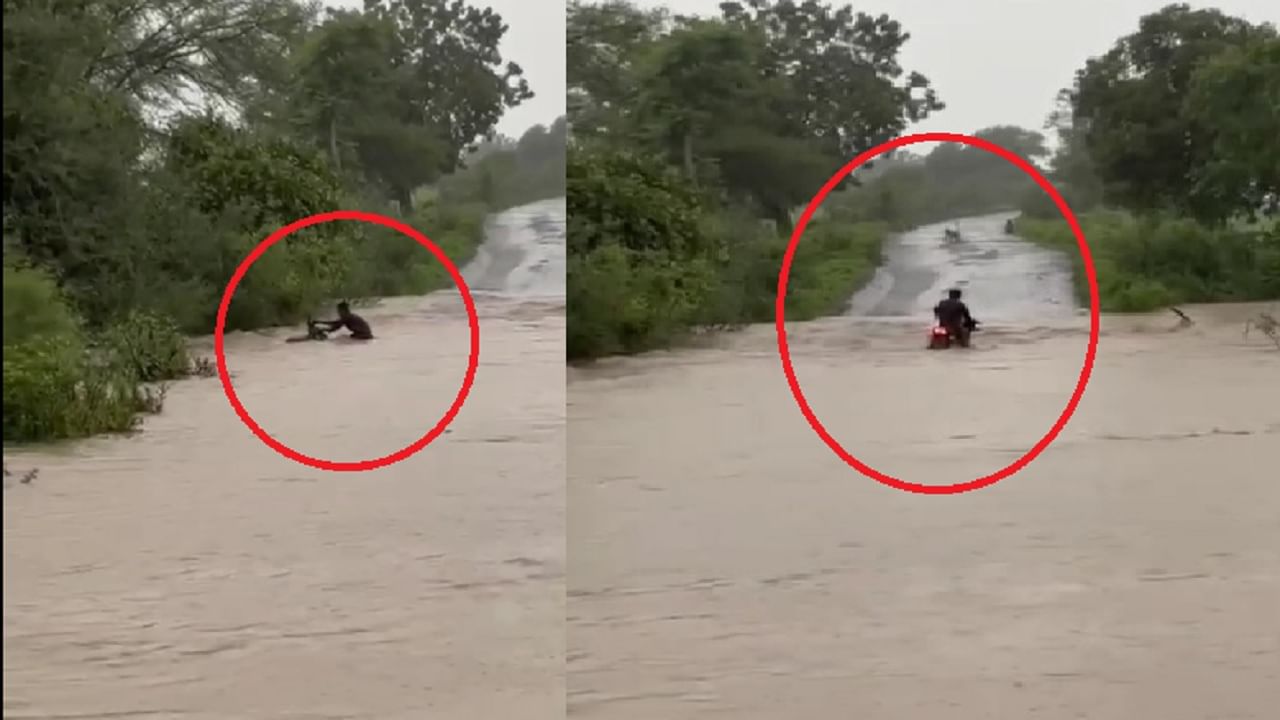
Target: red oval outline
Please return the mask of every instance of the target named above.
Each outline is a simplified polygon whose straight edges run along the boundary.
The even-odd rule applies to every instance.
[[[478,368],[480,343],[478,315],[469,288],[458,269],[445,253],[424,235],[395,219],[369,212],[340,210],[316,214],[296,221],[277,230],[255,247],[237,268],[224,292],[218,312],[214,335],[214,344],[218,372],[226,397],[241,420],[259,439],[285,457],[305,465],[323,470],[360,472],[381,468],[406,459],[419,452],[441,435],[457,416],[468,396]],[[444,266],[457,286],[467,312],[470,330],[470,347],[467,370],[457,396],[443,417],[424,436],[402,449],[385,456],[369,460],[340,462],[311,457],[295,451],[269,435],[253,420],[236,395],[227,370],[224,343],[225,321],[234,292],[248,270],[272,245],[298,230],[314,225],[335,220],[354,220],[382,225],[407,235],[428,249]]]
[[[990,141],[960,133],[930,132],[903,136],[886,142],[859,155],[831,177],[812,199],[797,224],[782,262],[776,301],[776,325],[779,353],[785,375],[797,405],[816,433],[836,455],[862,474],[890,487],[919,494],[957,494],[987,487],[1020,471],[1055,441],[1074,413],[1087,387],[1095,360],[1100,331],[1099,299],[1095,266],[1085,236],[1073,212],[1051,183],[1033,166],[1021,157]],[[1053,200],[1075,234],[1089,283],[1090,297],[1090,336],[1078,382],[1064,410],[1050,430],[1026,453],[1009,465],[993,473],[970,481],[948,485],[929,485],[907,482],[880,472],[862,462],[847,451],[826,430],[806,401],[794,371],[786,338],[785,317],[786,289],[792,262],[800,239],[814,213],[829,193],[852,171],[869,160],[890,150],[923,142],[958,142],[988,151],[1008,161],[1032,178]]]

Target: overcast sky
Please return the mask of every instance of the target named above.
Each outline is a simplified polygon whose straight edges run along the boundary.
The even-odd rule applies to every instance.
[[[470,5],[481,8],[490,7],[500,15],[509,27],[500,47],[503,59],[520,65],[535,97],[504,114],[497,127],[499,132],[517,138],[527,129],[536,124],[548,125],[565,112],[566,76],[564,53],[565,35],[565,0],[468,0]],[[327,0],[326,5],[337,8],[360,9],[363,5],[363,0]]]
[[[1160,0],[858,0],[852,7],[870,14],[885,13],[901,23],[910,36],[899,60],[906,71],[919,71],[929,78],[948,108],[909,129],[913,132],[942,131],[969,133],[993,125],[1008,123],[1040,131],[1059,89],[1070,84],[1074,73],[1088,58],[1106,52],[1117,39],[1136,30],[1139,18],[1170,3]],[[1189,3],[1194,7],[1214,7],[1256,23],[1267,21],[1280,24],[1280,0],[1226,0],[1208,3]],[[672,8],[687,14],[718,15],[720,0],[636,0],[639,6]]]

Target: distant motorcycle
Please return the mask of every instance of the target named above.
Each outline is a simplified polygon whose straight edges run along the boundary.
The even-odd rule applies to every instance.
[[[952,243],[961,241],[961,235],[958,229],[948,228],[944,230],[944,240],[947,242]]]
[[[1015,229],[1014,220],[1010,219],[1005,222],[1004,231],[1005,233],[1011,235],[1015,233]]]

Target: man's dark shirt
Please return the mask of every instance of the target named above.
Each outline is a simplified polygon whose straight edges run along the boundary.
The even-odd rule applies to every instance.
[[[968,327],[972,326],[972,319],[966,305],[959,299],[948,298],[939,302],[934,311],[937,318],[942,325],[953,328]]]

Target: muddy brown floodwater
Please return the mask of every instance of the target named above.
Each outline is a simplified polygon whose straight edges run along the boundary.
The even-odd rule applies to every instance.
[[[291,462],[263,445],[236,418],[215,378],[175,384],[163,414],[149,419],[137,437],[100,439],[6,456],[10,469],[41,468],[33,483],[6,487],[4,498],[4,717],[9,718],[173,718],[185,720],[269,718],[556,718],[564,715],[564,293],[562,268],[564,204],[563,200],[517,209],[494,219],[485,251],[468,273],[481,319],[481,361],[472,394],[448,433],[410,460],[368,474],[327,473]],[[269,434],[303,453],[341,461],[381,457],[417,439],[437,422],[457,392],[466,366],[467,320],[460,298],[451,290],[423,298],[390,299],[366,312],[378,337],[371,345],[282,342],[293,330],[228,337],[228,361],[241,400]]]
[[[842,718],[1262,720],[1275,717],[1280,691],[1280,353],[1264,338],[1242,339],[1243,321],[1256,307],[1184,307],[1197,324],[1180,330],[1174,314],[1105,317],[1095,372],[1083,402],[1058,441],[1024,471],[992,487],[963,495],[927,496],[896,491],[855,473],[821,442],[796,408],[781,371],[772,325],[716,338],[709,347],[608,362],[570,374],[568,688],[571,716],[623,720]],[[1063,262],[996,233],[1003,217],[961,221],[965,247],[942,248],[940,227],[922,229],[893,246],[884,276],[854,302],[851,316],[788,325],[795,368],[808,400],[829,431],[852,453],[883,472],[914,482],[940,484],[970,480],[1008,464],[1034,445],[1062,411],[1080,372],[1088,334],[1088,319],[1064,303]],[[950,283],[968,287],[976,315],[991,320],[970,351],[925,352],[927,309]]]

